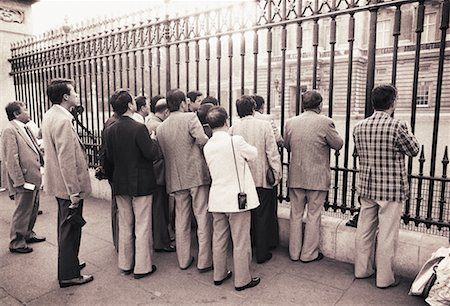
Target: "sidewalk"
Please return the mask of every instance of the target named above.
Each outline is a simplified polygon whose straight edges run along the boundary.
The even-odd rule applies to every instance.
[[[374,278],[363,280],[354,280],[352,265],[328,259],[308,264],[290,261],[286,248],[279,247],[274,253],[273,260],[261,265],[252,264],[252,275],[261,277],[261,284],[254,288],[239,292],[235,291],[232,280],[226,282],[220,286],[214,286],[212,273],[199,274],[194,266],[186,271],[181,271],[178,267],[175,253],[154,253],[154,260],[158,270],[154,275],[138,280],[128,276],[121,276],[117,266],[117,257],[111,241],[110,203],[106,201],[90,198],[85,201],[84,216],[88,223],[83,229],[79,259],[86,260],[87,266],[82,273],[94,275],[94,281],[83,286],[60,289],[56,277],[57,269],[56,202],[54,198],[41,194],[41,209],[45,212],[38,217],[35,229],[36,233],[47,237],[47,242],[33,244],[34,252],[25,255],[11,254],[8,249],[10,220],[14,207],[14,202],[9,199],[6,192],[0,192],[0,305],[131,305],[154,304],[198,304],[259,305],[264,304],[289,305],[426,305],[421,298],[407,296],[411,280],[402,278],[399,287],[383,290],[375,288]]]

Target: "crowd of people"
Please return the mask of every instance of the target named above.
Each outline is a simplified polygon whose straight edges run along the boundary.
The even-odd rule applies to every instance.
[[[257,286],[261,279],[250,274],[250,264],[254,253],[257,264],[264,264],[272,258],[271,250],[279,244],[277,209],[277,186],[282,180],[281,154],[284,146],[291,155],[287,183],[291,202],[289,248],[290,260],[308,263],[323,259],[319,244],[321,212],[330,184],[330,149],[341,150],[343,141],[330,118],[321,114],[323,103],[320,93],[314,90],[305,92],[302,97],[303,113],[287,120],[283,136],[270,115],[264,114],[264,99],[259,95],[238,97],[235,108],[240,118],[230,126],[227,112],[214,97],[205,97],[198,91],[185,93],[178,89],[168,91],[165,96],[154,96],[148,102],[145,96],[133,97],[127,89],[117,89],[109,99],[114,113],[108,120],[102,133],[101,167],[95,175],[100,179],[106,178],[111,186],[112,198],[111,212],[113,241],[118,254],[118,267],[123,275],[132,275],[136,280],[151,275],[157,270],[152,252],[176,252],[179,268],[184,271],[196,263],[199,274],[213,271],[213,283],[218,286],[233,276],[235,289],[239,291]],[[43,142],[42,147],[25,126],[30,119],[25,104],[19,101],[8,103],[6,110],[10,124],[2,133],[2,177],[16,206],[11,224],[10,251],[14,253],[30,253],[33,249],[27,244],[46,241],[33,231],[39,204],[39,192],[42,180],[40,167],[44,165],[45,181],[45,192],[55,197],[58,205],[58,279],[60,287],[86,284],[94,279],[92,275],[82,275],[80,271],[87,265],[78,258],[82,227],[85,223],[83,216],[84,199],[92,192],[84,146],[73,125],[72,109],[81,104],[72,79],[55,79],[47,86],[47,94],[52,106],[44,115],[41,128]],[[418,154],[419,144],[403,121],[393,118],[397,91],[393,85],[380,85],[371,92],[374,114],[358,123],[354,129],[353,135],[360,166],[357,189],[360,197],[361,213],[356,235],[355,278],[368,278],[376,272],[376,284],[380,289],[398,285],[392,265],[398,233],[402,203],[408,196],[409,191],[404,159]],[[191,231],[196,228],[199,248],[197,261],[191,253]],[[227,256],[231,241],[234,272],[228,269]],[[377,230],[378,241],[374,252]]]

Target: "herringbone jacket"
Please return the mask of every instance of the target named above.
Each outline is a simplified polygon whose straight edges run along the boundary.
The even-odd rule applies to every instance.
[[[360,196],[375,200],[380,200],[400,202],[409,197],[409,188],[405,164],[405,155],[412,156],[416,156],[419,151],[419,144],[414,135],[409,132],[407,127],[406,122],[393,118],[385,112],[380,111],[376,111],[372,116],[365,119],[357,124],[354,129],[353,134],[356,149],[359,156],[359,177],[357,188]]]

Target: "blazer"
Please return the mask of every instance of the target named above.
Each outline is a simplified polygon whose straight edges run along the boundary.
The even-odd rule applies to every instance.
[[[279,147],[283,147],[284,143],[284,139],[283,138],[271,115],[269,114],[263,114],[257,111],[254,112],[254,117],[258,119],[264,120],[270,122],[270,123],[272,127],[276,142]]]
[[[408,130],[406,122],[393,118],[385,112],[380,111],[376,111],[373,115],[360,122],[354,127],[353,134],[355,145],[359,158],[359,170],[357,188],[360,196],[375,200],[382,200],[398,202],[405,200],[409,195],[409,187],[407,174],[405,166],[405,155],[412,156],[416,156],[419,152],[419,144],[415,137]]]
[[[45,150],[44,159],[45,183],[44,187],[47,194],[63,199],[69,200],[71,195],[79,193],[80,197],[84,198],[91,193],[91,184],[88,167],[88,162],[84,147],[72,123],[73,116],[59,105],[54,105],[43,115],[42,128],[43,141]]]
[[[273,170],[275,181],[278,182],[281,178],[282,172],[281,161],[271,124],[267,121],[261,120],[251,116],[247,116],[234,123],[230,129],[231,135],[240,135],[251,145],[257,148],[258,154],[257,159],[248,162],[253,177],[255,182],[255,186],[269,189],[274,188],[268,184],[266,178],[266,174],[269,167]]]
[[[315,190],[328,191],[331,184],[330,153],[330,149],[338,150],[342,148],[343,144],[343,140],[339,135],[332,120],[324,115],[319,114],[312,110],[308,110],[300,115],[289,119],[285,125],[285,146],[288,151],[292,153],[289,168],[287,184],[288,188],[299,188],[311,190]]]
[[[167,192],[170,193],[204,185],[209,185],[211,181],[208,169],[203,154],[202,150],[208,139],[198,118],[195,113],[186,113],[177,111],[171,113],[168,118],[158,126],[156,135],[164,157]]]
[[[15,193],[17,187],[24,185],[25,182],[34,184],[36,189],[40,189],[42,178],[40,171],[40,158],[36,148],[31,141],[29,137],[23,129],[14,121],[10,121],[8,126],[3,130],[2,137],[2,149],[4,173],[7,175],[6,180],[6,186],[12,194]]]
[[[255,160],[257,157],[257,149],[246,142],[242,136],[230,136],[227,132],[219,131],[213,133],[212,137],[204,147],[204,155],[212,178],[212,182],[209,194],[208,209],[211,212],[216,212],[231,213],[240,212],[255,208],[260,204],[251,172],[246,160]],[[239,210],[239,206],[237,196],[240,191],[247,193],[247,209]],[[236,158],[236,164],[234,158],[231,141],[233,141],[234,151]],[[238,184],[238,172],[239,174],[240,185]]]
[[[157,143],[151,139],[148,131],[144,124],[138,122],[128,116],[120,116],[116,123],[110,126],[104,130],[105,152],[105,172],[110,181],[112,182],[115,195],[142,196],[152,194],[156,189],[156,183],[153,165],[153,161],[157,159],[161,156]]]

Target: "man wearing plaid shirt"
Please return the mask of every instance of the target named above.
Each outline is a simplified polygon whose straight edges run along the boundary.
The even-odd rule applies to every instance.
[[[385,288],[397,286],[400,281],[394,277],[393,264],[396,243],[398,238],[400,217],[404,200],[409,196],[409,189],[405,164],[405,155],[416,156],[419,151],[419,144],[414,136],[408,130],[406,122],[392,118],[394,112],[397,93],[396,87],[389,85],[380,85],[372,90],[372,103],[375,110],[374,114],[356,125],[353,132],[355,146],[358,153],[360,166],[359,179],[357,187],[360,197],[361,210],[356,235],[355,277],[359,279],[371,277],[374,273],[373,253],[377,230],[378,228],[378,239],[375,258],[377,270],[376,279],[377,288]]]

